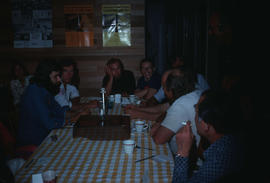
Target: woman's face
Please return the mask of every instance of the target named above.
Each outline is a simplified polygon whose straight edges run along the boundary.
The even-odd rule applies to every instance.
[[[61,78],[64,83],[70,83],[72,78],[74,74],[74,69],[73,65],[69,65],[71,66],[67,66],[63,67],[62,75]]]
[[[20,65],[16,65],[14,69],[14,73],[17,78],[20,78],[24,76],[24,72],[21,66]]]

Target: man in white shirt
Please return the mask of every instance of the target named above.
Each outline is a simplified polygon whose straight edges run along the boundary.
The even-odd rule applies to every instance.
[[[198,101],[202,90],[195,90],[195,80],[194,73],[190,71],[190,70],[186,68],[182,68],[180,76],[178,75],[170,74],[167,79],[166,84],[164,88],[164,91],[167,97],[170,101],[171,105],[167,111],[166,115],[163,121],[159,123],[155,123],[152,128],[150,133],[153,139],[156,144],[163,144],[169,142],[173,153],[176,153],[177,147],[175,139],[175,135],[182,126],[182,122],[190,121],[196,138],[197,144],[199,143],[200,139],[196,129],[195,122],[195,110],[194,106]]]
[[[55,96],[55,100],[59,103],[61,107],[65,106],[69,106],[71,108],[73,103],[78,102],[80,96],[79,93],[78,89],[73,85],[71,83],[74,76],[74,71],[76,67],[76,64],[72,59],[66,58],[60,61],[61,71],[61,77],[62,83],[60,86],[60,92]]]

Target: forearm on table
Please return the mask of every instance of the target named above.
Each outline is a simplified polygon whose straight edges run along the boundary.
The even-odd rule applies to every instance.
[[[165,104],[159,104],[155,106],[147,107],[138,108],[137,110],[146,112],[159,113],[164,112],[169,108],[169,104],[167,103],[163,103]]]
[[[69,124],[68,123],[77,121],[77,120],[80,116],[80,112],[78,111],[66,111],[65,118],[65,124]]]
[[[113,82],[113,78],[110,78],[107,83],[105,87],[106,91],[105,95],[107,96],[110,95],[112,87]]]

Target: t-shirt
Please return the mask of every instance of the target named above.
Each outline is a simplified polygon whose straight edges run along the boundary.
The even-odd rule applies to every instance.
[[[159,90],[159,89],[161,85],[161,76],[159,74],[155,72],[151,77],[149,81],[145,81],[144,77],[142,75],[138,80],[137,85],[137,89],[152,88],[157,89],[155,90]]]
[[[163,87],[161,86],[160,88],[154,96],[155,99],[160,103],[165,99],[165,95]]]
[[[122,93],[127,92],[127,94],[133,94],[135,89],[136,85],[134,74],[130,71],[126,70],[124,70],[119,78],[114,78],[111,90],[111,94]],[[102,87],[105,87],[109,80],[109,76],[107,75],[103,78],[103,82]]]
[[[67,84],[66,87],[66,91],[63,84],[60,85],[60,90],[58,94],[55,96],[55,100],[59,103],[61,107],[65,106],[69,106],[71,109],[72,105],[72,104],[70,100],[72,99],[80,96],[79,93],[79,92],[75,86],[73,85]]]
[[[195,123],[195,114],[196,114],[194,105],[197,104],[201,94],[201,90],[196,90],[192,92],[187,94],[180,97],[176,100],[173,103],[167,111],[165,118],[161,124],[163,126],[169,129],[175,133],[182,127],[182,122],[186,122],[189,120],[191,123],[193,134],[195,135],[197,144],[198,144],[200,140],[200,136],[197,133],[197,131]],[[177,148],[175,134],[170,141],[170,146],[173,153],[177,153]]]

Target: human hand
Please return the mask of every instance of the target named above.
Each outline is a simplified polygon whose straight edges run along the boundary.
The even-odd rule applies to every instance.
[[[127,104],[124,109],[125,110],[132,109],[136,109],[137,107],[135,105],[131,104]]]
[[[79,116],[83,115],[87,115],[91,114],[91,112],[89,106],[90,105],[85,105],[84,107],[83,105],[79,112]]]
[[[97,100],[93,100],[91,101],[87,103],[86,102],[86,106],[88,106],[88,108],[97,108],[99,104],[99,101]]]
[[[129,96],[127,92],[123,92],[122,95],[124,97],[128,97]]]
[[[112,71],[109,66],[105,66],[105,74],[109,76],[111,78],[113,78],[113,74]]]
[[[190,121],[188,121],[186,125],[185,125],[177,132],[176,137],[176,141],[178,149],[177,153],[178,153],[183,157],[187,157],[189,154],[189,152],[194,141],[194,134],[192,133]]]
[[[139,111],[138,111],[134,109],[125,109],[125,114],[129,114],[131,119],[140,118],[140,116],[138,115],[140,115]]]

